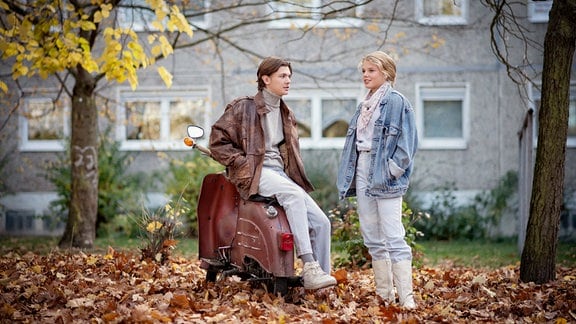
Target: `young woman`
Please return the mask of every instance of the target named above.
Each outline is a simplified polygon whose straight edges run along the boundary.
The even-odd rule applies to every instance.
[[[407,191],[417,145],[417,136],[413,109],[409,101],[393,87],[396,76],[396,65],[393,59],[384,52],[376,51],[365,56],[360,63],[364,85],[369,91],[350,121],[345,144],[341,158],[337,182],[340,198],[357,196],[359,220],[364,242],[371,254],[377,295],[387,302],[395,302],[394,285],[398,293],[400,305],[407,308],[415,308],[412,285],[412,250],[404,239],[405,231],[402,221],[402,197]]]
[[[294,114],[282,100],[282,96],[288,94],[291,82],[292,70],[289,61],[276,57],[268,57],[263,60],[257,69],[258,91],[255,96],[240,97],[228,104],[223,114],[212,127],[210,138],[210,149],[213,158],[227,167],[229,177],[244,200],[255,194],[270,197],[274,197],[285,210],[294,238],[297,256],[305,263],[302,275],[305,289],[317,289],[335,285],[337,280],[330,275],[331,224],[327,216],[308,194],[313,188],[305,173],[299,147],[297,126]]]

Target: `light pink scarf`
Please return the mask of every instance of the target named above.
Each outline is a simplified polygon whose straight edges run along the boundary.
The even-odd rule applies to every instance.
[[[370,121],[374,112],[379,106],[380,101],[384,97],[391,87],[389,83],[390,82],[386,82],[380,86],[371,96],[369,92],[361,103],[361,113],[358,122],[358,129],[361,131],[365,129]]]

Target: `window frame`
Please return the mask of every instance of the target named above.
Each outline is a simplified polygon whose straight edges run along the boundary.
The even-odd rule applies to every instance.
[[[538,1],[532,0],[528,0],[527,9],[527,17],[529,22],[534,23],[547,23],[549,20],[549,12],[552,6],[553,0],[543,0]]]
[[[169,140],[170,130],[170,103],[177,99],[189,99],[193,100],[200,99],[204,100],[203,124],[199,126],[207,130],[210,126],[211,109],[210,108],[210,92],[209,88],[201,87],[174,89],[167,90],[159,88],[143,88],[133,91],[129,88],[122,87],[117,90],[118,105],[116,111],[116,140],[121,142],[120,150],[127,151],[172,151],[185,150],[187,148],[180,139]],[[126,138],[126,111],[124,103],[128,101],[147,101],[159,101],[161,111],[160,118],[160,134],[161,138],[158,140],[135,140]],[[186,135],[186,130],[182,128],[182,140]]]
[[[30,93],[30,95],[25,95],[22,99],[22,109],[24,110],[24,114],[19,114],[18,122],[19,132],[19,150],[23,152],[60,152],[65,151],[65,139],[71,135],[71,110],[70,101],[65,97],[60,97],[58,101],[61,101],[63,111],[62,114],[62,139],[40,140],[33,140],[29,139],[29,119],[25,116],[30,102],[44,102],[52,104],[53,101],[57,94],[57,91],[50,89],[36,89],[32,91],[24,91],[24,93]]]
[[[529,107],[534,111],[533,116],[533,125],[534,147],[538,146],[537,145],[538,137],[538,131],[539,123],[538,125],[539,106],[535,103],[541,101],[541,92],[539,89],[543,85],[539,84],[537,88],[530,84],[530,98]],[[576,102],[576,82],[570,82],[570,93],[569,102]],[[573,149],[571,148],[576,148],[576,136],[572,136],[568,135],[567,137],[566,148]]]
[[[469,18],[469,0],[458,0],[462,3],[461,7],[462,11],[462,16],[439,15],[435,16],[424,16],[424,0],[415,0],[415,17],[418,23],[424,25],[432,25],[437,26],[448,25],[467,25]]]
[[[321,0],[310,0],[312,3],[310,14],[313,18],[288,18],[284,15],[276,18],[268,23],[268,27],[271,29],[288,29],[297,28],[301,29],[314,27],[319,28],[357,28],[364,25],[364,20],[357,17],[361,17],[365,6],[360,5],[355,8],[356,12],[356,17],[346,17],[322,19],[321,17],[321,13],[318,9],[322,7]],[[291,3],[278,3],[278,1],[270,1],[268,4],[268,13],[272,15],[283,14],[281,13],[287,9],[282,9],[283,6],[289,6]],[[354,0],[358,4],[359,0]]]
[[[296,89],[291,89],[289,94],[282,99],[288,101],[288,105],[291,109],[289,102],[291,100],[306,99],[310,100],[311,106],[311,118],[310,122],[311,128],[311,137],[300,137],[299,141],[301,149],[341,149],[344,145],[345,137],[330,138],[326,138],[322,136],[323,127],[322,122],[322,100],[327,99],[333,99],[340,100],[353,99],[357,101],[353,111],[350,112],[350,117],[352,116],[361,100],[362,92],[358,85],[350,86],[341,85],[339,86],[318,88],[308,87]]]
[[[415,83],[415,107],[417,128],[419,131],[419,147],[423,149],[454,150],[460,150],[467,149],[470,136],[470,84],[467,82],[459,82],[455,83]],[[425,119],[425,113],[424,100],[436,100],[441,101],[448,99],[462,100],[462,138],[429,138],[425,137],[425,129],[424,125]],[[425,90],[432,92],[427,94],[421,93]]]

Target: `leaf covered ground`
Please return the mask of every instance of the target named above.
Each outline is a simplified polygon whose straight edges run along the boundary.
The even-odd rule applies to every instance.
[[[371,270],[351,269],[334,269],[339,282],[338,286],[313,292],[294,287],[284,299],[267,293],[263,287],[255,287],[233,277],[207,285],[197,259],[173,257],[164,265],[142,261],[138,253],[116,251],[109,247],[107,253],[74,253],[54,252],[47,254],[8,252],[0,258],[0,323],[24,322],[31,323],[286,323],[299,322],[322,323],[376,323],[380,322],[431,323],[567,323],[576,322],[576,268],[558,267],[556,281],[542,285],[519,282],[518,266],[489,270],[445,265],[435,268],[423,267],[414,271],[414,285],[418,309],[409,311],[390,305],[382,305],[374,296],[373,278]]]

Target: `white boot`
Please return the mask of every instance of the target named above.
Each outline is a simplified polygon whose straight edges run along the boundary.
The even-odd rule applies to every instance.
[[[395,302],[395,297],[393,281],[392,266],[390,259],[380,260],[372,261],[372,266],[374,273],[376,290],[376,294],[386,301],[391,302]]]
[[[399,298],[400,306],[404,307],[408,309],[412,309],[416,308],[413,291],[412,280],[412,267],[411,260],[403,260],[396,263],[392,264],[393,278],[394,284],[396,287]]]

